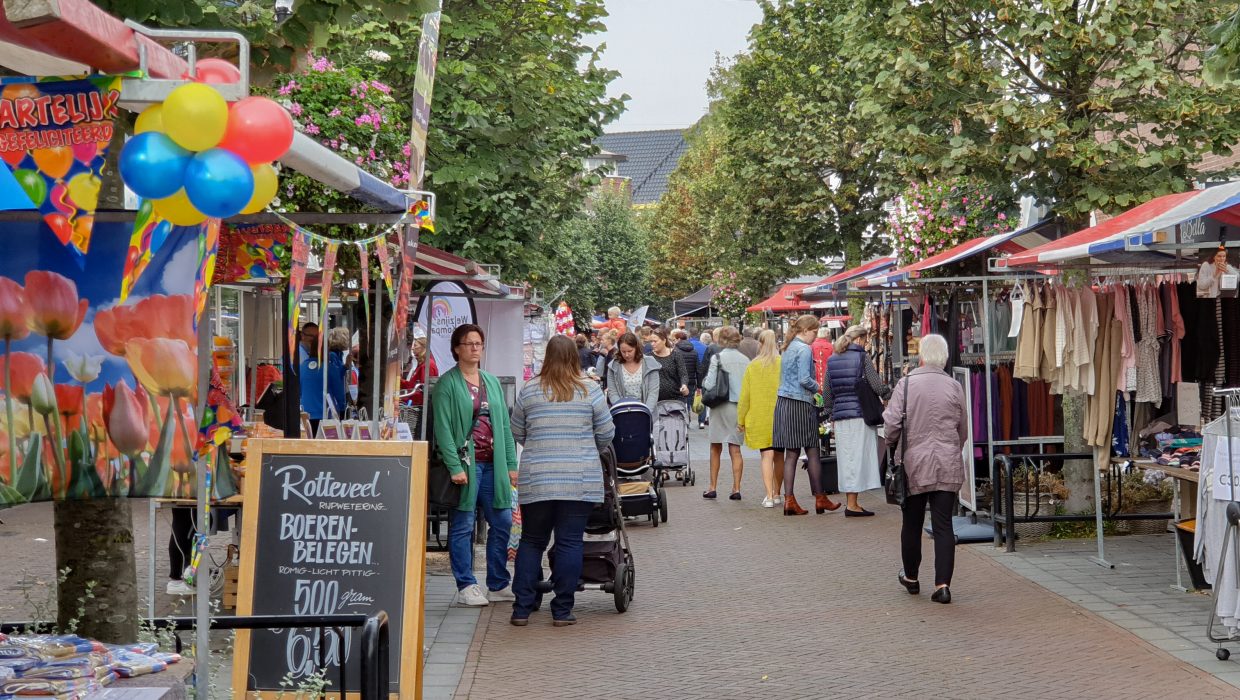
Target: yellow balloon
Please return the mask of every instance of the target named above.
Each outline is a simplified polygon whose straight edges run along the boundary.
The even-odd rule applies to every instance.
[[[276,195],[278,186],[278,178],[274,168],[271,164],[263,163],[251,167],[254,179],[254,193],[250,201],[242,211],[242,215],[260,212],[273,200]]]
[[[89,172],[81,172],[69,179],[66,186],[69,195],[79,208],[86,211],[93,211],[97,208],[99,195],[101,187],[101,180]]]
[[[164,132],[177,144],[188,150],[198,152],[216,146],[224,136],[228,120],[228,106],[223,97],[213,88],[201,83],[190,83],[173,90],[162,104],[161,117]]]
[[[197,210],[190,201],[186,192],[183,188],[175,194],[167,198],[154,200],[152,202],[154,213],[177,226],[188,226],[200,224],[207,219],[206,215]]]
[[[135,134],[143,133],[148,131],[157,132],[163,132],[163,126],[162,105],[157,104],[149,107],[142,111],[137,118],[135,126]]]

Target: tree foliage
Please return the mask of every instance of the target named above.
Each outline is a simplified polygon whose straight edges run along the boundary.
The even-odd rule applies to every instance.
[[[1119,3],[1085,2],[1024,3],[1017,0],[947,0],[931,3],[888,3],[875,0],[859,3],[843,18],[852,36],[848,54],[853,65],[882,67],[875,76],[858,87],[857,108],[874,122],[865,146],[897,164],[904,174],[965,174],[1012,187],[1053,206],[1058,214],[1077,223],[1092,210],[1119,210],[1161,194],[1187,189],[1194,178],[1193,167],[1208,153],[1227,153],[1240,137],[1240,121],[1234,117],[1240,98],[1234,90],[1203,85],[1201,70],[1206,29],[1222,18],[1218,4],[1193,0],[1135,0]]]
[[[628,310],[651,303],[650,240],[647,228],[625,194],[601,189],[594,193],[578,214],[550,231],[532,247],[530,266],[538,271],[529,280],[549,297],[563,293],[571,308],[584,317],[586,311],[598,311],[614,305]]]

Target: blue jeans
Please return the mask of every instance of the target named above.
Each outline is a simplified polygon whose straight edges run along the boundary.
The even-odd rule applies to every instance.
[[[493,464],[489,463],[477,463],[476,478],[478,483],[476,509],[467,511],[452,510],[449,534],[449,549],[451,569],[459,590],[477,583],[473,570],[474,551],[473,538],[477,509],[480,508],[489,527],[486,546],[487,570],[487,588],[492,591],[501,590],[509,585],[511,578],[507,568],[507,554],[512,522],[512,509],[498,509],[493,506],[494,490]]]
[[[513,585],[515,599],[512,616],[519,619],[528,617],[536,605],[539,598],[535,586],[542,578],[542,557],[554,531],[555,539],[551,577],[555,594],[550,606],[554,619],[561,620],[571,616],[576,591],[580,581],[583,565],[583,533],[594,504],[582,501],[552,500],[521,505],[522,535],[516,558]]]

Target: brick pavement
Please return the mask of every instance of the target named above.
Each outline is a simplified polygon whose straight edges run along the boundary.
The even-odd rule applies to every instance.
[[[867,520],[847,519],[837,513],[790,518],[760,507],[761,488],[756,455],[746,451],[745,501],[707,502],[700,498],[706,466],[702,434],[694,430],[694,456],[700,477],[697,488],[669,487],[670,522],[656,530],[640,523],[629,528],[637,566],[637,595],[628,614],[617,615],[609,596],[594,591],[578,594],[578,626],[554,629],[544,608],[525,629],[507,625],[508,605],[484,610],[455,697],[488,698],[535,692],[544,698],[748,698],[760,694],[783,698],[861,697],[1040,698],[1075,697],[1139,698],[1167,695],[1203,698],[1236,697],[1235,688],[1076,604],[1042,588],[971,547],[958,549],[953,603],[945,607],[907,594],[897,585],[899,513],[874,492],[861,498],[878,516]],[[923,575],[930,578],[932,557],[928,540]],[[799,494],[808,492],[803,472],[798,479]]]

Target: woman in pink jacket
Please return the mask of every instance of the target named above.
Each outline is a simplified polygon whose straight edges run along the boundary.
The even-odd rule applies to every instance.
[[[948,356],[948,345],[941,335],[933,334],[922,337],[920,351],[921,365],[897,383],[884,416],[886,442],[898,452],[901,438],[905,443],[904,464],[907,476],[908,495],[903,506],[901,545],[903,568],[898,579],[911,595],[920,593],[918,572],[921,561],[921,533],[928,505],[934,532],[935,586],[932,601],[946,604],[951,602],[950,586],[954,565],[955,538],[952,525],[951,512],[965,478],[964,449],[968,434],[964,390],[957,381],[944,372]]]

